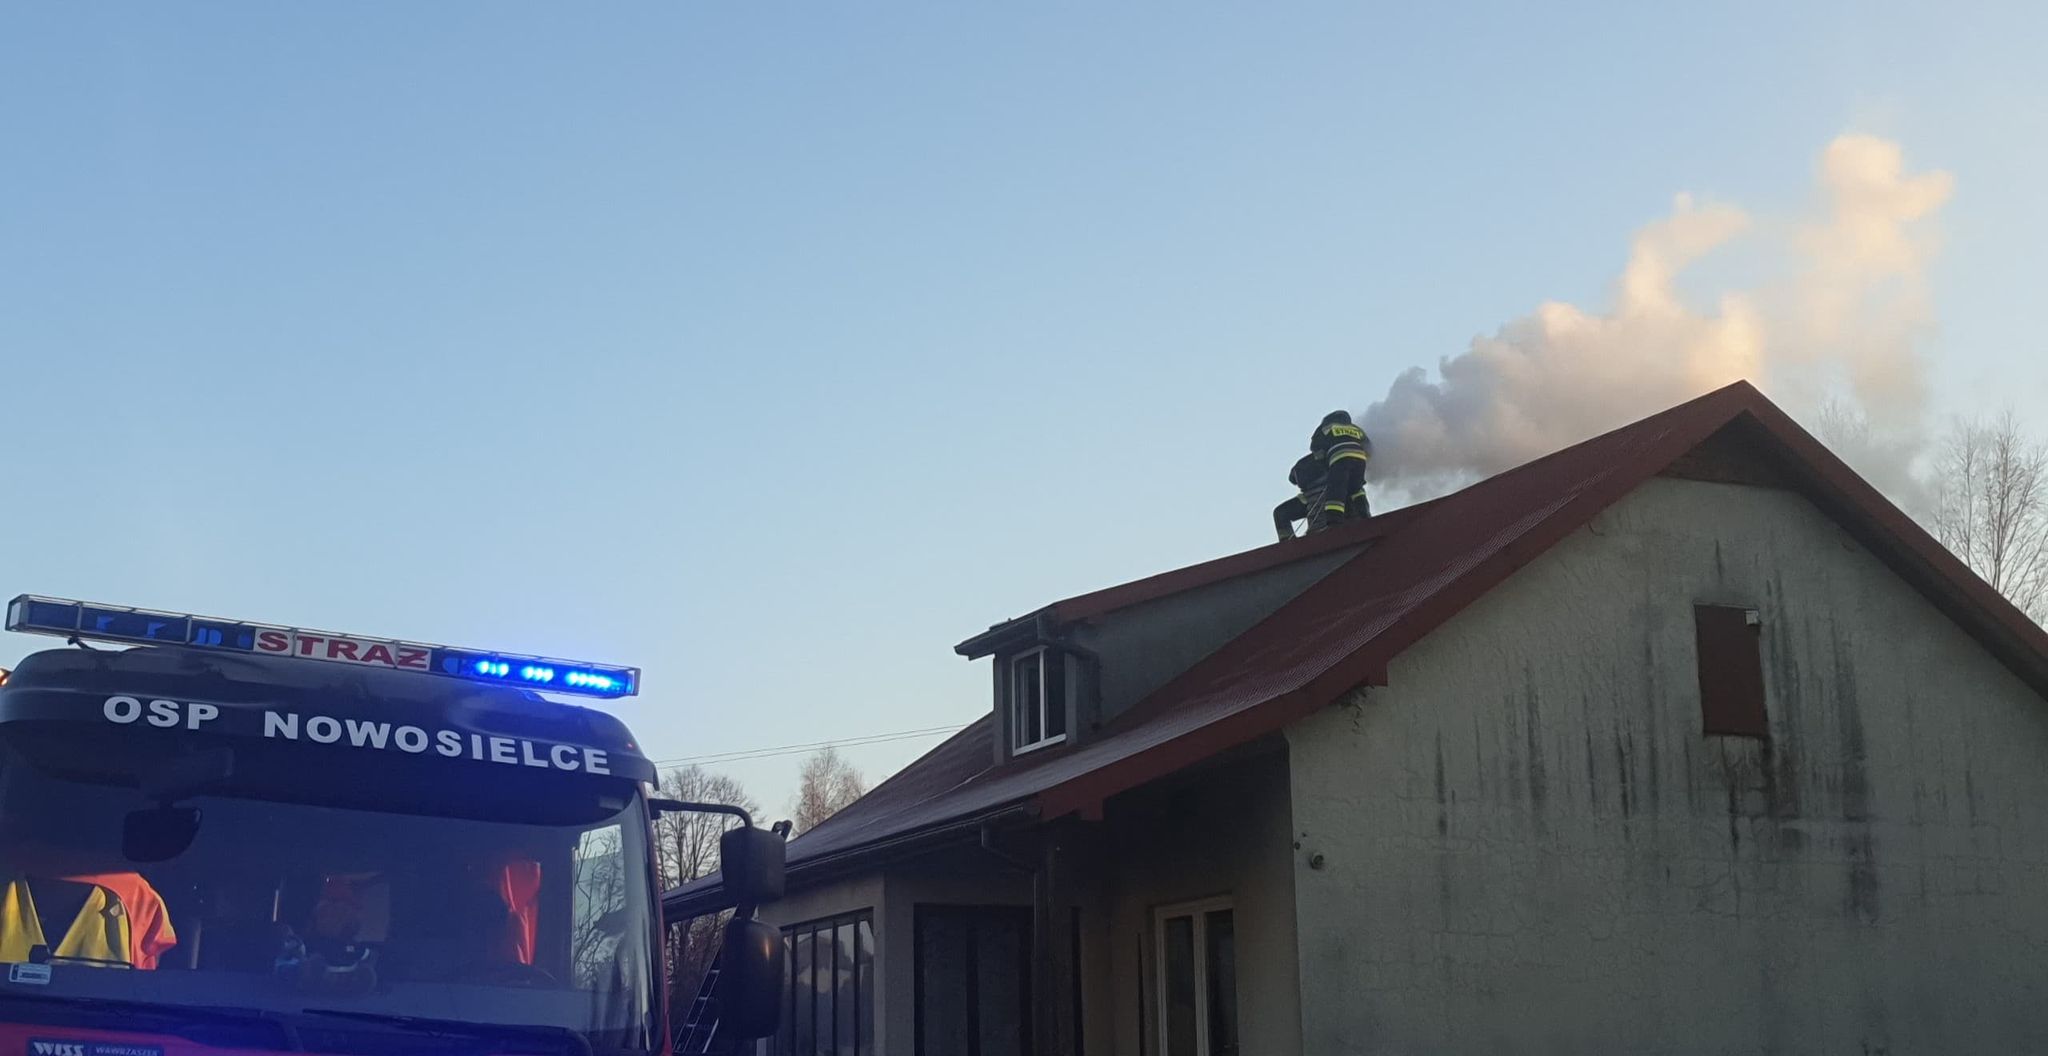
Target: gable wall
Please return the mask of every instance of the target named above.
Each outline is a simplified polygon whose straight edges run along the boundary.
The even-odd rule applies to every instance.
[[[1387,685],[1289,729],[1304,1052],[2033,1052],[2048,1031],[2048,821],[2048,705],[1800,497],[1774,488],[1655,478],[1396,659]],[[1695,602],[1761,609],[1769,742],[1701,735],[1692,607]]]

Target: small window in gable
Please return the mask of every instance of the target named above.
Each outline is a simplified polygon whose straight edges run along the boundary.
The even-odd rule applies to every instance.
[[[1764,738],[1769,735],[1760,654],[1760,618],[1757,610],[1738,607],[1695,605],[1698,675],[1704,734]]]
[[[1009,681],[1008,686],[1012,753],[1019,753],[1063,741],[1066,735],[1065,678],[1059,655],[1041,647],[1013,656],[1009,661]]]

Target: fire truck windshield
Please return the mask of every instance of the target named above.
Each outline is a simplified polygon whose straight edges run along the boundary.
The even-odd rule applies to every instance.
[[[657,1038],[654,1016],[655,939],[644,805],[631,782],[498,769],[488,784],[441,783],[437,793],[393,765],[297,766],[301,794],[274,795],[240,786],[176,799],[200,818],[189,844],[163,861],[136,862],[124,854],[123,827],[157,805],[133,785],[62,764],[79,746],[12,732],[0,734],[0,963],[42,966],[8,971],[10,1001],[102,999],[164,1008],[241,1008],[322,1023],[319,1029],[376,1031],[409,1019],[574,1031],[597,1052],[647,1050]]]

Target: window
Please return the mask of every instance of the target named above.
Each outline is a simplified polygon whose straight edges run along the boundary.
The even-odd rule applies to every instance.
[[[624,936],[604,927],[604,921],[626,907],[628,864],[623,856],[623,827],[614,825],[582,832],[573,857],[574,880],[573,903],[574,930],[571,951],[571,975],[579,988],[598,989],[617,958]]]
[[[1703,729],[1704,734],[1764,738],[1769,734],[1760,657],[1760,619],[1757,610],[1738,607],[1695,605],[1697,657]]]
[[[189,800],[203,821],[187,848],[163,861],[134,862],[122,852],[124,817],[155,804],[134,786],[150,760],[169,755],[161,745],[61,730],[62,724],[0,723],[0,896],[20,911],[0,924],[0,962],[47,957],[55,972],[37,994],[55,1003],[103,998],[176,1007],[233,1005],[294,1022],[306,1007],[338,1004],[311,957],[336,967],[374,960],[375,993],[360,1000],[393,1015],[558,1028],[578,1032],[596,1052],[645,1051],[658,1026],[656,920],[644,805],[630,784],[558,773],[462,775],[457,760],[422,768],[410,755],[377,762],[376,770],[339,767],[281,742],[251,756],[237,751],[233,775]],[[288,800],[294,792],[335,802],[328,806]],[[364,1043],[384,1051],[399,1042]]]
[[[1229,899],[1219,898],[1159,910],[1156,919],[1159,1045],[1158,1056],[1239,1056],[1234,914]]]
[[[1032,912],[1026,907],[916,906],[916,1053],[920,1056],[1022,1056],[1029,1051]]]
[[[1058,655],[1042,647],[1015,656],[1010,659],[1008,688],[1012,752],[1018,753],[1062,742],[1066,734],[1065,685],[1064,667]]]
[[[777,1056],[873,1056],[873,933],[871,912],[865,911],[803,923],[784,929],[788,1002],[772,1051]]]

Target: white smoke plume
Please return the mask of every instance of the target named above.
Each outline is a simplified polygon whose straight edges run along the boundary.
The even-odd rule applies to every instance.
[[[1760,224],[1733,204],[1699,202],[1680,193],[1670,214],[1639,229],[1604,312],[1551,301],[1440,362],[1434,379],[1421,367],[1405,370],[1362,420],[1375,445],[1374,479],[1418,499],[1514,466],[1739,379],[1749,379],[1799,415],[1844,399],[1869,427],[1846,457],[1882,488],[1911,489],[1907,463],[1918,448],[1927,393],[1920,347],[1934,320],[1923,277],[1937,246],[1928,228],[1953,189],[1948,172],[1907,173],[1899,145],[1868,135],[1843,135],[1821,152],[1817,176],[1821,202],[1817,216],[1792,223]],[[1692,263],[1739,240],[1754,242],[1782,264],[1785,272],[1748,288],[1722,291],[1703,308],[1681,296],[1677,283]]]

